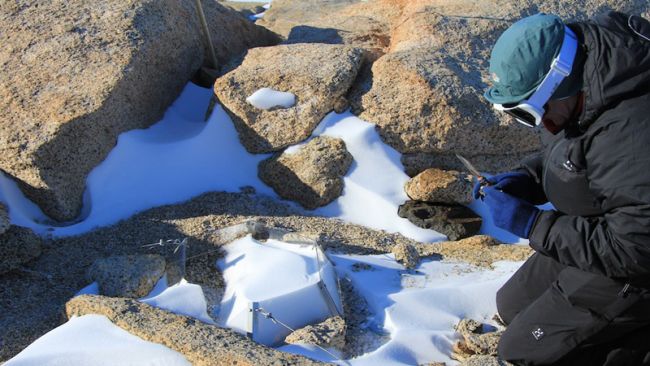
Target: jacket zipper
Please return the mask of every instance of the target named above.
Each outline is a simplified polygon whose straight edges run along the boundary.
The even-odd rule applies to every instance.
[[[622,289],[618,294],[619,297],[623,297],[623,298],[627,297],[628,292],[630,289],[630,285],[629,283],[625,283],[624,287]]]

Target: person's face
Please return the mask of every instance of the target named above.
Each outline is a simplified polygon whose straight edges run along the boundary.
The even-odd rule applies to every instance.
[[[558,100],[549,100],[545,107],[546,111],[542,117],[542,121],[545,127],[551,132],[555,134],[556,133],[563,129],[568,122],[574,117],[575,110],[578,102],[579,94],[566,98]]]

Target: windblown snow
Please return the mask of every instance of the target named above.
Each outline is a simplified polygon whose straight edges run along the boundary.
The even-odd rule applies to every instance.
[[[116,146],[103,163],[92,171],[88,178],[84,214],[77,222],[57,227],[31,202],[25,198],[12,180],[0,175],[0,200],[8,206],[12,224],[31,228],[40,234],[60,237],[85,233],[97,227],[106,226],[153,207],[182,202],[209,191],[239,192],[243,186],[252,186],[258,194],[280,198],[256,176],[258,163],[270,155],[250,155],[241,145],[231,120],[220,106],[216,107],[206,123],[203,118],[211,95],[211,90],[188,84],[179,98],[167,111],[161,121],[147,129],[130,131],[120,135]],[[449,359],[450,348],[455,338],[453,326],[462,316],[488,321],[495,312],[494,293],[521,263],[498,263],[494,270],[480,270],[467,264],[426,260],[414,271],[408,272],[389,255],[357,256],[328,253],[335,266],[327,265],[330,275],[352,283],[369,304],[373,315],[367,322],[370,331],[389,335],[389,341],[373,351],[349,361],[360,365],[390,365],[421,364],[436,361],[455,362]],[[249,303],[284,298],[285,310],[273,310],[284,321],[298,327],[328,316],[328,309],[313,296],[300,296],[300,290],[312,295],[317,274],[313,253],[282,242],[273,242],[261,245],[248,237],[229,244],[225,258],[217,264],[224,274],[227,286],[219,314],[207,314],[205,297],[199,286],[184,282],[168,287],[163,279],[149,296],[140,301],[207,322],[214,322],[243,331],[242,311],[248,311]],[[343,139],[355,162],[344,179],[345,187],[342,196],[330,204],[316,210],[316,214],[389,232],[396,232],[422,242],[442,241],[445,235],[417,227],[397,215],[398,206],[408,199],[402,187],[408,179],[400,162],[400,154],[382,142],[373,125],[347,112],[342,114],[330,113],[314,131],[313,136],[333,136]],[[185,358],[165,347],[146,342],[121,330],[101,316],[84,316],[72,320],[42,337],[10,361],[6,365],[82,364],[87,365],[142,364],[187,365]],[[248,99],[259,108],[290,107],[296,102],[294,94],[262,89]],[[333,362],[331,355],[309,346],[291,345],[279,349]],[[487,221],[482,231],[505,241],[516,241],[513,237],[495,228]],[[259,340],[276,346],[285,334],[271,332]],[[372,270],[358,271],[353,269],[353,263],[368,263]],[[471,207],[486,217],[480,204],[475,202]],[[96,293],[97,287],[90,285],[83,293]],[[300,149],[300,144],[288,149],[288,153]]]

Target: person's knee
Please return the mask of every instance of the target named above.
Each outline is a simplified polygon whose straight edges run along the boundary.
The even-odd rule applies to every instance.
[[[525,336],[522,329],[515,327],[515,329],[508,328],[502,334],[497,347],[497,355],[501,360],[506,361],[515,365],[523,365],[530,366],[547,364],[540,360],[541,354],[537,350],[524,340]]]
[[[514,318],[521,309],[514,305],[519,303],[513,300],[512,295],[507,287],[503,286],[497,291],[496,298],[497,311],[500,318],[506,325],[511,323]]]
[[[551,286],[553,282],[557,280],[558,274],[567,267],[562,265],[554,260],[535,252],[519,269],[499,290],[496,297],[497,307],[500,317],[506,324],[510,324],[514,320],[515,316],[529,306]]]
[[[513,361],[513,355],[517,355],[517,345],[516,341],[512,338],[507,330],[502,334],[497,347],[497,354],[500,359],[511,362]]]

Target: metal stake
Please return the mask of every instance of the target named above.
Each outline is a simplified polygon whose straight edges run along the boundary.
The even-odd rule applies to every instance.
[[[202,6],[201,0],[196,0],[197,9],[205,37],[206,37],[209,51],[213,69],[217,69],[218,64],[215,51],[212,43],[208,26]]]

